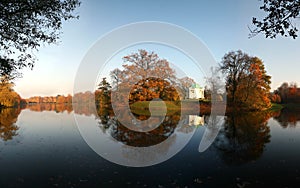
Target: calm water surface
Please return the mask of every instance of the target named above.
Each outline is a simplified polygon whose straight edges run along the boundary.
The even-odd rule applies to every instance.
[[[74,119],[74,111],[68,108],[48,108],[36,107],[28,109],[5,109],[0,112],[0,187],[101,187],[248,187],[300,187],[300,113],[284,111],[280,113],[272,114],[254,113],[223,117],[223,125],[214,143],[203,153],[198,152],[199,143],[202,137],[208,117],[186,116],[181,127],[175,125],[177,116],[171,116],[165,123],[161,134],[153,139],[139,139],[140,137],[145,138],[145,135],[136,135],[120,125],[111,117],[106,116],[100,117],[85,111],[75,113],[97,123],[102,136],[111,136],[121,143],[134,146],[145,146],[172,137],[171,142],[163,148],[167,151],[158,151],[161,155],[172,148],[174,144],[179,143],[183,137],[192,136],[191,140],[180,152],[170,159],[154,166],[138,168],[121,166],[110,162],[102,158],[89,147],[80,135]],[[196,123],[190,120],[196,117]],[[124,135],[133,135],[129,137]]]

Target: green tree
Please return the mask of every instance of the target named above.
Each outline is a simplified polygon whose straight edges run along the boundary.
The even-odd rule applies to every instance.
[[[49,43],[47,44],[57,43],[61,32],[59,31],[62,27],[63,20],[67,20],[79,17],[73,14],[73,12],[80,4],[79,0],[34,0],[36,1],[28,0],[2,0],[0,3],[0,67],[0,76],[9,75],[11,79],[19,75],[19,70],[25,67],[33,68],[34,64],[36,60],[31,50],[37,50],[42,44]]]
[[[251,57],[247,54],[239,50],[235,52],[229,52],[224,56],[220,65],[220,69],[226,76],[226,83],[227,97],[229,104],[235,107],[251,109],[256,110],[270,107],[269,93],[271,81],[270,82],[271,77],[266,73],[263,61],[256,57]]]
[[[98,91],[94,93],[96,93],[95,99],[96,97],[96,103],[100,105],[100,107],[104,107],[110,105],[111,95],[111,85],[106,80],[106,78],[103,78],[101,82],[99,83],[98,87]]]
[[[250,37],[257,35],[259,33],[263,33],[266,38],[276,38],[276,36],[280,34],[282,36],[296,38],[298,30],[295,23],[292,21],[299,17],[300,9],[300,0],[264,0],[263,5],[259,8],[268,14],[261,21],[254,17],[252,21],[256,28],[251,30],[250,31]]]

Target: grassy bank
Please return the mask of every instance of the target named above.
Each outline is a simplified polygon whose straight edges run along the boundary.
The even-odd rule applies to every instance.
[[[179,103],[172,101],[164,101],[165,103],[165,105],[159,101],[152,101],[151,105],[153,109],[155,109],[154,113],[152,115],[157,116],[165,114],[163,113],[165,108],[164,107],[168,108],[167,109],[167,115],[171,115],[175,113],[180,111],[181,107],[180,103]],[[139,115],[142,115],[151,116],[151,112],[150,114],[149,107],[150,101],[139,101],[130,105],[130,106],[132,113]]]
[[[272,105],[270,109],[268,109],[269,111],[274,112],[280,111],[285,107],[283,105],[275,103],[272,103]]]
[[[211,105],[209,101],[205,101],[191,100],[184,100],[179,102],[173,101],[164,101],[165,105],[162,103],[158,101],[152,101],[151,105],[154,110],[154,112],[152,115],[162,115],[165,107],[167,108],[167,115],[172,115],[176,113],[190,114],[210,114],[211,109]],[[139,115],[144,115],[149,116],[151,115],[149,110],[149,107],[150,101],[139,101],[130,105],[131,111],[133,113]]]
[[[172,115],[176,113],[191,114],[189,115],[194,114],[209,115],[211,112],[211,105],[210,101],[187,100],[184,100],[180,102],[170,101],[164,101],[167,109],[167,115]],[[150,101],[141,101],[131,104],[130,106],[132,113],[139,115],[144,115],[149,116],[151,115],[149,110],[149,107]],[[280,111],[284,108],[288,110],[295,111],[300,111],[300,104],[280,104],[272,103],[272,104],[271,108],[267,109],[259,110],[261,111],[265,111],[276,112]],[[163,103],[157,101],[153,101],[152,104],[153,109],[154,107],[154,112],[152,115],[163,115],[164,110],[163,110],[165,106],[164,105]],[[226,114],[229,114],[235,112],[253,112],[253,110],[239,109],[234,109],[230,106],[226,106]],[[218,106],[214,109],[215,113],[218,113],[223,114],[224,112],[224,106],[225,104],[220,103],[219,109]]]

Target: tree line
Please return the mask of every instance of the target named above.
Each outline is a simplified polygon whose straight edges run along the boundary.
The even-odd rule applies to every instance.
[[[27,0],[21,1],[14,0],[12,1],[0,1],[1,10],[0,15],[0,66],[1,86],[0,107],[11,107],[20,105],[24,102],[18,94],[13,91],[11,84],[13,79],[20,76],[20,70],[26,67],[33,68],[36,60],[31,50],[38,50],[42,44],[49,44],[56,43],[59,39],[61,31],[63,20],[69,20],[79,17],[74,12],[81,3],[79,0],[67,0],[31,1]],[[129,99],[130,103],[140,100],[150,100],[157,97],[175,101],[183,98],[187,91],[188,86],[194,81],[189,78],[176,78],[174,70],[170,67],[168,61],[161,59],[155,53],[142,50],[138,52],[124,57],[124,61],[123,70],[116,69],[111,72],[112,89],[123,90],[117,98],[121,102],[126,98],[123,94],[127,93],[126,89],[131,88]],[[250,56],[240,51],[233,51],[225,55],[218,69],[222,71],[225,75],[227,96],[229,105],[256,110],[268,108],[270,105],[270,100],[284,103],[291,102],[298,102],[298,90],[292,87],[284,85],[273,93],[270,93],[270,76],[266,74],[263,63],[259,58]],[[299,16],[300,10],[300,5],[299,0],[289,1],[281,1],[265,0],[259,9],[268,14],[261,20],[255,17],[252,21],[255,28],[250,30],[250,37],[254,36],[260,33],[264,34],[266,38],[274,38],[279,35],[296,38],[298,30],[296,26],[292,21]],[[208,80],[209,86],[206,93],[210,95],[219,89],[218,81],[219,77],[214,77]],[[70,99],[59,96],[55,98],[45,98],[31,99],[34,101],[43,101],[63,103],[70,103]],[[97,103],[108,100],[109,92],[99,88],[100,91],[95,92]],[[138,82],[134,87],[128,87],[130,84]],[[78,98],[82,94],[76,94]],[[223,90],[223,97],[225,93]]]
[[[14,83],[8,79],[2,78],[0,82],[0,108],[15,107],[23,107],[29,104],[40,104],[45,103],[62,104],[66,104],[71,105],[72,103],[72,99],[73,97],[69,94],[66,96],[62,95],[52,96],[44,96],[46,97],[37,96],[31,97],[27,99],[23,99],[18,93],[13,90]]]
[[[154,99],[159,98],[165,101],[172,101],[177,102],[186,98],[189,87],[196,83],[193,79],[188,77],[178,78],[174,69],[171,68],[170,64],[166,59],[162,59],[155,53],[141,49],[137,52],[128,55],[123,58],[123,69],[115,69],[110,72],[110,76],[111,84],[106,78],[102,78],[97,89],[93,92],[89,91],[82,93],[77,93],[72,97],[71,95],[65,96],[61,95],[45,97],[35,96],[24,101],[29,104],[35,103],[80,104],[96,103],[97,107],[105,107],[110,108],[112,97],[120,105],[127,103],[132,104],[139,101],[150,101]],[[272,93],[270,91],[271,77],[266,72],[263,61],[259,58],[238,50],[239,51],[232,51],[224,55],[218,67],[213,68],[211,76],[205,78],[207,83],[205,93],[207,99],[214,100],[218,99],[211,97],[213,93],[217,93],[221,99],[227,97],[227,107],[238,110],[261,110],[271,108],[271,102],[295,102],[299,101],[300,91],[295,84],[289,85],[285,83]],[[7,79],[2,81],[0,86],[1,92],[0,97],[1,105],[9,107],[21,104],[22,98],[12,89],[13,83]],[[225,86],[222,85],[222,80],[225,80]]]
[[[124,62],[123,69],[115,69],[110,73],[112,84],[108,83],[105,77],[100,83],[97,93],[96,101],[99,98],[98,104],[109,104],[114,91],[119,96],[113,99],[119,100],[119,104],[127,101],[131,104],[138,101],[151,101],[152,99],[159,98],[166,101],[179,101],[185,98],[189,87],[196,82],[192,79],[187,77],[183,78],[177,78],[174,70],[169,66],[169,62],[164,59],[160,59],[157,54],[140,49],[137,53],[133,53],[123,58]],[[211,97],[212,93],[217,93],[218,95],[227,97],[227,105],[235,109],[254,110],[259,110],[271,108],[270,93],[271,76],[267,74],[262,60],[257,57],[253,57],[239,50],[226,53],[218,67],[212,70],[212,76],[206,78],[207,85],[206,88],[206,97],[212,100],[217,100]],[[225,86],[222,85],[222,79],[225,79]],[[223,76],[215,76],[222,72]]]
[[[297,87],[297,83],[292,83],[288,84],[287,82],[283,82],[281,86],[276,89],[271,95],[271,98],[272,102],[277,103],[285,104],[290,103],[300,103],[300,88]]]
[[[65,104],[71,104],[72,102],[72,97],[69,93],[67,96],[62,95],[52,96],[47,96],[43,97],[39,96],[29,97],[31,98],[25,99],[25,100],[27,104],[33,104],[48,103]]]

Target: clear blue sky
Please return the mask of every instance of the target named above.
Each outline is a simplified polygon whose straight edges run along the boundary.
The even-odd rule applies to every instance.
[[[283,81],[290,82],[294,81],[300,84],[300,78],[298,75],[298,62],[300,59],[300,39],[295,40],[288,38],[266,39],[261,35],[251,39],[247,39],[249,31],[247,25],[251,26],[251,21],[253,16],[260,16],[264,14],[258,9],[262,1],[256,0],[196,0],[180,1],[168,0],[160,1],[156,0],[148,1],[140,1],[130,0],[126,1],[118,0],[97,1],[87,0],[82,2],[82,6],[75,11],[80,15],[80,19],[66,22],[63,26],[61,41],[59,45],[44,45],[36,55],[39,60],[36,64],[33,70],[23,70],[24,77],[16,81],[15,89],[24,98],[36,95],[51,95],[72,93],[74,80],[78,66],[86,53],[93,44],[102,36],[114,29],[123,25],[143,21],[160,21],[175,24],[185,28],[193,33],[201,39],[207,46],[217,61],[219,62],[226,52],[240,49],[250,55],[256,56],[262,59],[266,65],[267,73],[272,76],[272,89],[276,89]],[[167,55],[163,55],[163,58],[172,59]],[[187,74],[193,74],[192,70]],[[195,75],[194,79],[198,80]]]

